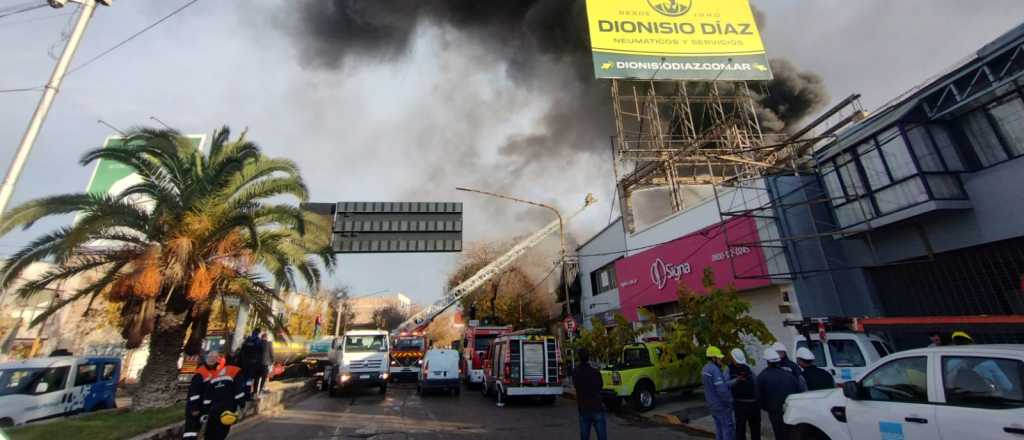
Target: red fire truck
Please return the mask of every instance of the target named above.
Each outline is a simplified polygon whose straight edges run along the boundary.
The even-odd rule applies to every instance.
[[[500,403],[506,402],[509,397],[531,397],[540,398],[543,403],[553,403],[558,395],[563,393],[560,370],[561,356],[557,339],[539,329],[528,329],[510,333],[497,337],[491,346],[492,350],[484,364],[484,381],[482,385],[483,395],[497,395]]]
[[[390,366],[391,380],[396,381],[403,379],[409,379],[416,380],[419,369],[422,364],[424,355],[428,348],[428,343],[426,335],[420,331],[414,332],[402,332],[393,338],[390,356]]]
[[[466,327],[463,343],[462,369],[467,385],[472,386],[483,384],[484,379],[483,362],[493,341],[499,336],[512,332],[512,326],[482,326],[477,322],[471,321]]]

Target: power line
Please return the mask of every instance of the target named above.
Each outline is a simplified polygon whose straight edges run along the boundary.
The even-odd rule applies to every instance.
[[[57,14],[41,17],[37,17],[18,21],[14,21],[6,22],[5,25],[8,26],[33,22],[49,20],[65,16],[73,15],[75,12],[67,12],[65,13]]]
[[[0,89],[0,93],[7,93],[24,92],[41,90],[44,88],[41,86],[36,86],[32,87],[24,88],[4,89]]]
[[[69,70],[65,76],[75,72],[85,67],[121,47],[139,36],[155,27],[199,1],[200,0],[190,0],[189,2],[180,7],[153,23],[143,28],[129,37],[97,55]]]
[[[24,5],[30,5],[28,6],[16,7],[12,7],[7,10],[14,9],[9,12],[0,12],[0,18],[3,18],[45,7],[49,5],[46,3],[38,4],[37,2],[25,3]]]

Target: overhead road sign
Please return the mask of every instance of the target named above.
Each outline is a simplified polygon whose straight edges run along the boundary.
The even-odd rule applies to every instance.
[[[461,203],[447,202],[340,202],[336,203],[303,203],[303,209],[331,217],[333,222],[331,244],[335,253],[407,253],[430,252],[460,252],[462,248],[463,208]]]
[[[770,80],[772,76],[765,49],[748,0],[587,0],[588,24],[596,78],[613,78],[655,80]]]
[[[96,194],[107,194],[116,195],[135,184],[141,183],[142,179],[131,166],[110,159],[102,158],[97,161],[85,192]],[[109,136],[104,140],[103,148],[119,147],[124,146],[126,139],[122,136]],[[202,150],[206,135],[201,134],[182,135],[191,142],[195,148]]]

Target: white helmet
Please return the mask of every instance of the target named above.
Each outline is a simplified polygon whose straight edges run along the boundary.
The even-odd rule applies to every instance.
[[[776,350],[772,347],[764,350],[763,356],[765,361],[770,363],[773,362],[780,362],[781,358]]]
[[[797,350],[796,355],[797,359],[808,360],[806,361],[811,361],[815,360],[815,356],[807,347],[801,347]]]
[[[771,348],[777,352],[784,353],[788,354],[788,350],[785,345],[780,342],[775,342],[772,346]]]

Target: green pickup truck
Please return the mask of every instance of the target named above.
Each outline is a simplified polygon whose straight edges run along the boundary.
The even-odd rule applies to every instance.
[[[655,407],[657,394],[672,391],[688,391],[701,387],[700,371],[688,371],[682,364],[681,357],[674,353],[668,352],[665,342],[645,342],[624,347],[620,361],[601,370],[603,385],[602,396],[607,406],[614,409],[620,405],[623,399],[628,399],[636,411],[647,411]]]

